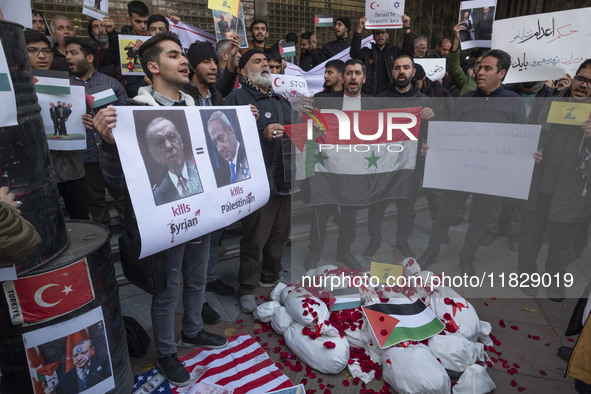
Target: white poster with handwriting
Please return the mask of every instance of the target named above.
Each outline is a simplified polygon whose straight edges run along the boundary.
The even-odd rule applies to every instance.
[[[431,80],[434,81],[442,80],[444,78],[446,70],[446,58],[415,58],[414,62],[421,65],[423,68],[427,77]]]
[[[405,4],[405,0],[366,0],[366,4],[365,7],[367,19],[365,26],[368,29],[395,29],[403,27],[402,16],[404,14]]]
[[[117,107],[117,124],[113,132],[142,240],[141,258],[188,241],[233,223],[262,207],[269,199],[269,186],[255,119],[249,106],[227,107],[191,107]]]
[[[537,125],[473,122],[429,122],[427,150],[423,186],[429,188],[461,191],[521,199],[527,199],[535,162],[533,156],[537,149],[541,126]]]
[[[568,73],[574,76],[578,67],[585,59],[590,57],[589,50],[591,43],[591,8],[578,9],[519,17],[496,21],[493,36],[493,48],[502,49],[510,54],[512,58],[512,63],[504,83],[512,83],[558,79]]]

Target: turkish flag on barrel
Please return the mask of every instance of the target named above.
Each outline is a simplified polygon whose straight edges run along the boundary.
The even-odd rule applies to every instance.
[[[13,325],[20,324],[30,324],[58,317],[77,309],[81,307],[94,299],[94,294],[87,265],[86,258],[62,268],[44,273],[23,278],[13,281],[4,282],[3,286],[9,308],[10,315]]]

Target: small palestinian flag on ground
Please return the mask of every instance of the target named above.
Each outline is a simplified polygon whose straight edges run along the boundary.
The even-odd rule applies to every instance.
[[[351,309],[361,306],[361,300],[359,288],[353,287],[354,288],[335,289],[330,292],[329,306],[330,312]]]
[[[86,100],[88,104],[92,109],[96,109],[105,106],[119,100],[112,88],[106,85],[101,85],[94,88],[86,90]]]
[[[380,303],[362,307],[365,316],[370,326],[375,339],[379,345],[381,349],[387,348],[403,341],[410,340],[420,341],[426,339],[439,333],[444,329],[444,325],[430,308],[429,308],[419,299],[415,301],[404,298],[390,299],[390,303]]]
[[[293,42],[283,42],[279,44],[279,51],[281,55],[282,58],[286,58],[288,57],[295,56],[296,54],[296,50],[295,43]]]
[[[44,70],[38,69],[33,69],[32,71],[34,78],[33,78],[35,89],[37,93],[55,94],[58,95],[70,94],[70,86],[69,75],[67,71]]]
[[[315,14],[315,26],[318,27],[332,27],[333,23],[333,19],[332,15],[328,14]]]

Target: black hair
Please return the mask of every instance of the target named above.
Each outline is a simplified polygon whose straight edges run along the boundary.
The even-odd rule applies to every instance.
[[[140,46],[139,51],[140,60],[143,70],[148,78],[153,79],[153,74],[149,71],[147,66],[148,62],[154,62],[159,63],[159,57],[163,49],[159,44],[164,41],[172,41],[179,45],[182,48],[181,42],[176,34],[168,31],[157,34],[146,41]]]
[[[508,71],[511,64],[511,56],[506,52],[502,50],[498,49],[493,49],[484,53],[482,56],[483,60],[486,57],[494,57],[498,60],[497,65],[497,73],[503,70]]]
[[[85,38],[77,37],[66,37],[65,40],[65,45],[66,47],[71,44],[76,44],[80,46],[80,51],[86,56],[91,55],[95,56],[95,51],[94,53],[93,47],[89,39]]]
[[[289,33],[287,33],[285,37],[285,42],[292,42],[295,44],[297,44],[298,40],[297,36],[295,33],[291,32]]]
[[[31,11],[32,15],[37,16],[39,16],[43,18],[44,20],[44,17],[41,11],[37,10],[33,8]]]
[[[141,1],[137,0],[133,0],[135,1],[130,1],[127,5],[128,12],[128,16],[131,17],[133,12],[134,13],[142,17],[148,16],[149,14],[149,10],[147,6]]]
[[[591,59],[586,59],[579,67],[577,70],[575,75],[576,75],[583,69],[589,67],[591,67]]]
[[[344,69],[346,69],[346,67],[350,65],[354,65],[358,64],[362,66],[362,71],[365,76],[366,74],[366,66],[364,62],[358,59],[348,59],[344,64]]]
[[[267,31],[268,29],[268,24],[266,20],[262,19],[256,19],[251,23],[250,28],[251,33],[255,25],[261,23],[265,24],[266,28]]]
[[[281,55],[280,53],[278,44],[277,44],[273,46],[274,47],[264,49],[264,53],[267,59],[267,61],[273,60],[278,61],[281,63]]]
[[[158,22],[164,22],[166,27],[166,30],[169,30],[169,23],[167,19],[163,16],[159,14],[155,14],[148,17],[147,25],[148,31],[149,29],[151,24]]]
[[[313,33],[308,31],[303,33],[302,33],[300,37],[302,39],[309,40],[310,38],[313,34]]]
[[[413,57],[405,54],[402,54],[395,58],[394,62],[399,59],[403,58],[407,58],[410,59],[412,64],[413,68],[415,68],[415,63]]]
[[[343,74],[344,72],[345,64],[342,60],[336,59],[334,59],[329,61],[325,64],[325,68],[331,67],[335,68],[335,69],[338,73]]]
[[[51,45],[47,36],[36,30],[30,29],[25,29],[24,33],[26,45],[35,42],[44,42],[49,46],[47,47],[51,48]]]

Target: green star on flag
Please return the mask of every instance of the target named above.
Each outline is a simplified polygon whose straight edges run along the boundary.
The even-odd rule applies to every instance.
[[[365,158],[368,162],[368,170],[371,166],[375,166],[377,169],[378,167],[377,162],[381,157],[382,156],[377,156],[375,155],[375,151],[372,151],[372,153],[371,157],[365,157]]]
[[[326,167],[324,163],[324,161],[328,159],[328,157],[324,155],[320,152],[319,152],[315,154],[314,158],[315,164],[319,163],[324,167]]]

